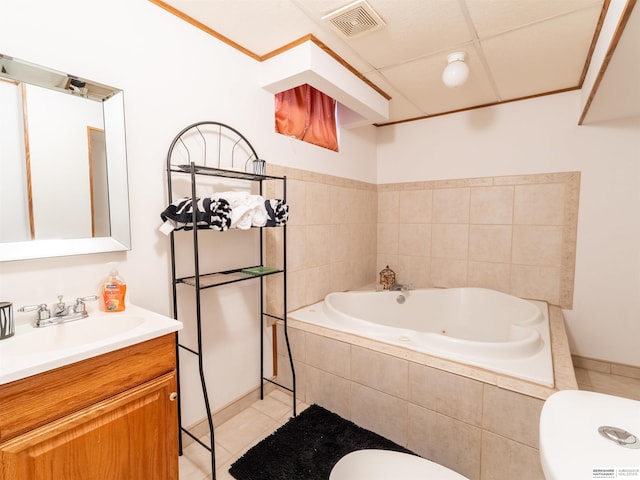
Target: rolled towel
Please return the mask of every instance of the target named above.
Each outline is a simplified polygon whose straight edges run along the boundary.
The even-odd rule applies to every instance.
[[[222,199],[211,199],[210,207],[211,215],[209,227],[219,231],[224,231],[230,228],[231,222],[230,216],[231,212],[231,208],[226,200]]]
[[[247,192],[240,192],[230,191],[228,192],[221,192],[214,194],[214,197],[224,199],[228,201],[231,208],[231,228],[243,229],[248,229],[254,226],[264,226],[267,216],[264,205],[264,198],[259,195],[253,195]]]
[[[231,211],[229,204],[226,200],[207,197],[196,199],[196,228],[210,228],[216,230],[222,231],[226,230],[230,227],[231,221],[230,217]],[[192,198],[186,197],[175,201],[164,210],[161,214],[161,218],[164,222],[160,229],[163,233],[167,234],[174,230],[190,230],[194,229],[193,220]]]
[[[287,222],[288,214],[288,206],[280,199],[265,200],[262,196],[243,192],[228,191],[216,193],[209,197],[198,198],[196,215],[197,223],[197,228],[209,228],[224,231],[230,228],[243,229],[248,229],[252,227],[275,226],[283,225]],[[192,230],[193,211],[191,207],[191,197],[185,197],[174,202],[160,215],[164,223],[159,230],[166,234],[173,230]]]
[[[264,201],[259,202],[251,211],[251,216],[252,226],[257,227],[262,227],[266,225],[268,218],[267,210],[266,209],[264,199],[261,199]]]
[[[281,226],[286,224],[288,220],[288,215],[289,207],[283,200],[279,199],[268,199],[264,203],[268,218],[266,224],[267,227]]]

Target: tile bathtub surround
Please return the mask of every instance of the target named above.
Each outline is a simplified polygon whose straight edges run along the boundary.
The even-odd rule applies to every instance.
[[[267,172],[272,175],[287,176],[287,202],[291,208],[287,228],[288,310],[293,310],[317,302],[330,292],[354,289],[371,283],[376,276],[377,234],[377,194],[375,185],[364,182],[270,164]],[[268,264],[281,265],[277,246],[282,238],[282,229],[267,229],[266,255]],[[270,301],[281,297],[272,294],[278,287],[276,279],[269,279],[267,301],[271,313],[279,316],[281,308],[276,301]],[[282,193],[276,190],[280,185],[267,185],[266,196],[281,198]]]
[[[394,269],[400,283],[408,283],[420,287],[456,287],[471,286],[491,288],[520,297],[541,300],[566,308],[572,308],[580,176],[580,172],[559,173],[406,183],[378,185],[378,248],[377,267],[378,271],[388,264]]]
[[[355,386],[352,396],[358,407],[353,413],[352,420],[359,424],[370,424],[369,418],[390,417],[400,421],[389,422],[385,437],[405,438],[401,429],[407,429],[407,442],[425,450],[425,454],[453,464],[459,464],[462,471],[480,471],[480,478],[512,478],[539,479],[539,460],[537,448],[537,430],[527,425],[527,418],[535,418],[539,413],[539,403],[530,397],[523,395],[513,397],[502,389],[491,386],[484,387],[482,402],[484,410],[483,425],[487,431],[483,432],[480,426],[454,420],[452,416],[440,414],[433,410],[409,402],[405,409],[386,397],[408,398],[409,382],[409,364],[406,360],[372,351],[366,348],[353,348],[351,354],[351,376]],[[227,469],[236,458],[227,448],[243,452],[280,425],[290,414],[290,396],[273,388],[263,401],[254,398],[227,416],[214,419],[222,431],[217,449],[219,465],[217,479],[232,479]],[[610,393],[611,383],[600,384],[600,377],[607,379],[616,387],[622,383],[625,389],[637,388],[636,392],[640,401],[640,368],[573,356],[577,371],[583,370],[596,376],[599,389],[585,385],[586,389]],[[180,480],[203,480],[210,477],[208,452],[189,441],[180,460]],[[433,430],[407,428],[412,422],[439,431],[446,430],[437,444],[429,445]],[[245,428],[230,428],[244,423],[260,426],[262,433],[255,435]],[[505,421],[505,412],[512,410],[526,412],[511,421]],[[296,350],[296,359],[304,355],[302,351]],[[301,346],[301,342],[297,337],[293,347]],[[391,405],[391,411],[384,402],[385,397]],[[299,403],[299,412],[307,405]],[[228,428],[222,429],[222,424],[228,421]],[[521,441],[513,441],[508,437],[518,437]],[[202,436],[208,441],[208,437],[203,430]],[[481,453],[475,448],[481,444]],[[380,391],[393,392],[386,395]]]
[[[363,338],[290,319],[290,338],[293,347],[299,400],[309,404],[317,403],[424,456],[458,472],[472,480],[504,480],[516,478],[543,480],[538,453],[538,421],[544,400],[557,389],[577,389],[561,308],[550,306],[550,325],[553,348],[556,389],[548,388],[488,371]],[[280,356],[279,381],[290,382],[290,373],[284,356]],[[277,339],[282,343],[280,331]]]
[[[487,372],[430,357],[418,364],[419,357],[397,347],[377,352],[375,342],[340,334],[327,336],[327,329],[312,326],[306,330],[292,327],[290,334],[298,380],[298,412],[309,404],[300,400],[310,398],[364,427],[373,430],[453,469],[467,474],[470,479],[519,479],[542,480],[538,459],[536,422],[543,399],[551,390],[501,378]],[[269,387],[270,393],[260,402],[255,391],[213,416],[216,425],[217,479],[231,479],[227,468],[243,453],[286,421],[292,412],[290,395]],[[561,388],[575,388],[575,378],[571,381],[572,366],[559,308],[551,307],[551,321],[556,381]],[[180,480],[203,480],[210,477],[208,451],[192,442],[186,442],[184,456],[180,458]],[[285,357],[280,357],[281,373],[285,381],[290,378]],[[208,444],[208,429],[202,428],[202,436]]]
[[[421,287],[447,287],[476,286],[490,288],[524,298],[544,300],[564,308],[572,308],[580,174],[576,172],[433,181],[379,185],[282,166],[269,164],[268,174],[287,176],[287,202],[291,209],[287,228],[288,306],[292,310],[320,301],[327,293],[358,288],[378,281],[378,272],[388,264],[395,271],[399,282]],[[267,263],[281,265],[277,246],[282,238],[282,229],[267,229]],[[280,314],[276,300],[280,295],[267,294],[270,313]],[[265,195],[281,198],[278,182],[270,182]],[[268,292],[274,292],[280,283],[270,278]]]

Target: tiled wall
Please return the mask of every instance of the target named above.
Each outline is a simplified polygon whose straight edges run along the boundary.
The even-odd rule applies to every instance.
[[[378,272],[388,264],[396,273],[398,282],[411,284],[418,287],[450,287],[473,286],[490,288],[525,298],[544,300],[568,309],[572,307],[580,173],[576,172],[378,185]]]
[[[290,311],[322,300],[327,293],[358,288],[378,281],[378,272],[388,264],[396,272],[398,282],[420,287],[481,286],[509,293],[519,297],[543,300],[567,308],[572,307],[580,173],[576,172],[378,185],[274,165],[269,165],[269,174],[287,176],[287,202],[290,206],[290,217],[287,229],[288,307]],[[269,229],[267,244],[269,263],[278,262],[282,232],[278,229]],[[279,299],[278,282],[274,281],[270,288],[270,300]],[[275,301],[270,307],[272,312],[280,313]],[[282,192],[268,192],[268,196],[281,196]]]
[[[538,426],[543,400],[519,393],[491,384],[360,346],[296,328],[289,328],[289,335],[293,348],[299,399],[310,404],[316,403],[362,426],[386,437],[422,456],[454,470],[471,480],[544,480],[539,458],[538,443]],[[290,382],[290,371],[282,355],[279,381]]]
[[[291,208],[287,229],[288,311],[320,301],[330,292],[357,288],[373,282],[376,275],[376,235],[377,195],[375,185],[367,183],[274,165],[269,165],[268,174],[287,176],[287,202]],[[280,245],[282,238],[282,229],[267,229],[267,257],[270,263],[279,263]],[[268,298],[270,311],[278,313],[279,283],[275,278],[270,284]],[[281,192],[268,192],[267,196],[281,197]]]

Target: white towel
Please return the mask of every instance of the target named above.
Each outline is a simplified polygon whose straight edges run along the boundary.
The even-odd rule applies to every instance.
[[[268,218],[267,211],[263,200],[260,204],[254,207],[251,212],[252,221],[252,225],[256,227],[262,227],[266,225]]]
[[[225,199],[229,202],[231,209],[231,216],[230,214],[231,223],[230,227],[244,230],[256,226],[265,226],[267,219],[267,213],[264,204],[264,198],[259,195],[253,195],[247,192],[228,191],[217,193],[213,197]]]

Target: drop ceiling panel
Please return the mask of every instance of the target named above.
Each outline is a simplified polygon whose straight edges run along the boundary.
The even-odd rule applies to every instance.
[[[409,100],[405,96],[403,92],[397,90],[378,72],[373,72],[364,76],[391,96],[393,100],[389,104],[389,119],[404,119],[417,118],[425,115],[425,113]]]
[[[314,26],[313,22],[301,11],[293,6],[291,0],[166,0],[167,4],[192,17],[245,48],[258,55],[264,55],[310,33]]]
[[[583,10],[482,41],[482,47],[501,99],[506,100],[569,88],[577,87],[580,81],[583,67],[587,59],[590,43],[601,10],[597,7]]]
[[[392,97],[390,104],[390,121],[397,121],[469,107],[578,87],[605,0],[366,0],[387,25],[383,28],[350,40],[339,34],[321,17],[349,4],[353,0],[163,0],[168,4],[259,56],[265,55],[311,33],[351,66]],[[441,73],[446,63],[446,54],[461,50],[469,52],[470,79],[461,89],[449,90],[441,82]]]
[[[368,0],[369,5],[378,13],[387,25],[383,28],[355,38],[341,38],[360,56],[370,63],[374,68],[381,68],[422,57],[473,40],[473,32],[468,29],[461,9],[457,1],[426,1],[406,3],[395,0]],[[328,13],[324,3],[311,0],[299,0],[305,10],[312,16]]]
[[[477,55],[472,49],[467,57],[470,70],[469,80],[463,86],[456,88],[448,88],[442,83],[441,74],[447,63],[444,55],[438,55],[400,65],[387,69],[382,72],[385,77],[395,88],[399,90],[426,115],[433,115],[444,111],[448,111],[495,102],[497,99],[492,90],[490,80],[483,70]]]
[[[598,10],[602,8],[603,0],[489,0],[465,0],[468,10],[479,37],[484,38],[545,20],[585,8],[597,6]]]

